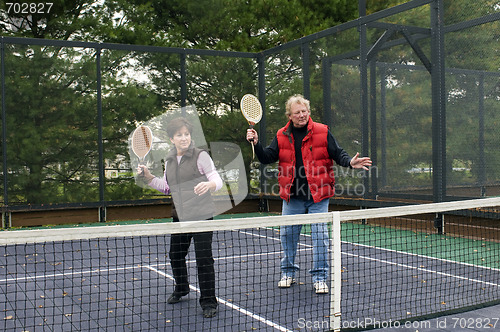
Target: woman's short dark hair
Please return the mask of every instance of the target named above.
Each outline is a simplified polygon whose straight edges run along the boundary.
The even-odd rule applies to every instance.
[[[172,120],[167,124],[166,129],[168,136],[172,139],[175,134],[175,133],[185,126],[191,135],[193,129],[193,125],[188,121],[184,118],[180,117]]]

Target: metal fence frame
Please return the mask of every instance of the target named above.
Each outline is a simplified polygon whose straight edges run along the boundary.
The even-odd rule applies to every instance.
[[[360,40],[359,50],[333,57],[322,58],[322,71],[324,122],[331,126],[330,66],[334,63],[347,63],[358,57],[356,64],[360,67],[361,97],[360,108],[362,112],[361,124],[362,132],[362,154],[371,156],[375,164],[380,160],[377,154],[377,128],[370,128],[370,119],[376,115],[374,103],[369,103],[369,99],[374,97],[375,81],[368,82],[375,76],[368,73],[385,64],[376,62],[376,55],[378,51],[402,44],[409,44],[422,62],[420,68],[428,71],[431,76],[432,88],[432,123],[433,202],[441,202],[449,199],[446,193],[446,106],[445,73],[452,69],[445,68],[444,57],[444,38],[446,34],[479,25],[500,20],[500,13],[495,13],[475,19],[444,27],[443,0],[415,0],[366,16],[366,0],[359,0],[359,18],[354,20],[258,53],[206,50],[179,48],[51,40],[27,38],[1,37],[0,41],[2,117],[3,183],[4,187],[2,213],[3,224],[8,226],[11,212],[20,211],[81,208],[98,208],[100,221],[106,221],[106,206],[112,206],[149,204],[149,200],[106,201],[104,195],[105,184],[102,133],[101,76],[100,54],[103,49],[178,54],[180,58],[181,106],[185,106],[187,98],[186,55],[194,55],[247,58],[254,59],[257,65],[259,99],[265,110],[266,104],[265,62],[268,57],[288,49],[300,47],[302,56],[303,96],[310,99],[310,44],[315,41],[353,28],[358,29]],[[22,205],[10,206],[8,197],[8,170],[6,114],[5,95],[6,91],[4,51],[6,44],[37,45],[67,47],[91,48],[96,50],[97,88],[97,102],[99,165],[99,202],[55,204],[51,205]],[[424,5],[430,5],[431,28],[423,28],[377,22],[377,21]],[[377,183],[375,177],[364,177],[364,186],[371,189],[365,193],[364,198],[373,200],[378,194]],[[367,42],[366,29],[370,27],[386,30],[375,44],[371,45]],[[431,38],[431,55],[430,60],[419,47],[417,41],[423,38]],[[260,141],[267,142],[265,112],[260,123]],[[404,38],[388,42],[388,38],[396,31],[402,33]],[[491,75],[500,76],[500,73],[478,72],[477,75]],[[266,180],[261,177],[261,185]],[[382,152],[382,163],[385,157]]]

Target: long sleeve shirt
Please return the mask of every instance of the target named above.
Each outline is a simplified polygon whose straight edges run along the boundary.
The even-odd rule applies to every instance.
[[[216,170],[215,166],[212,160],[207,152],[203,150],[199,155],[197,162],[198,169],[200,173],[206,175],[208,181],[212,181],[217,185],[215,190],[219,190],[223,185],[222,179]],[[170,189],[166,177],[166,171],[161,179],[157,177],[153,178],[149,184],[149,186],[165,194],[170,194]],[[181,155],[176,158],[179,163]],[[165,171],[167,168],[167,161],[165,164]]]

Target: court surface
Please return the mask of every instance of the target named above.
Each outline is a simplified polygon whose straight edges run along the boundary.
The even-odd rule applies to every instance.
[[[386,331],[399,331],[403,330],[410,331],[443,332],[460,331],[500,331],[500,305],[492,305],[484,308],[458,313],[447,315],[432,319],[419,322],[413,322],[407,327],[400,328],[390,327],[375,329],[373,331],[381,332]]]
[[[170,305],[165,302],[173,289],[173,278],[168,260],[169,236],[121,239],[117,241],[100,240],[61,242],[52,245],[38,244],[0,248],[0,291],[5,299],[0,305],[0,330],[25,331],[73,331],[88,330],[111,331],[119,330],[142,331],[156,331],[160,330],[187,331],[229,330],[234,331],[264,331],[327,330],[330,311],[330,295],[318,295],[314,293],[311,278],[307,272],[312,266],[312,248],[310,236],[303,235],[299,244],[297,262],[301,268],[295,285],[288,289],[277,289],[281,251],[278,231],[274,229],[249,229],[245,230],[214,232],[213,248],[217,277],[218,315],[212,319],[203,318],[198,302],[199,294],[193,248],[187,258],[192,292],[179,303]],[[500,292],[500,270],[418,254],[342,241],[342,313],[343,325],[358,322],[357,328],[362,328],[367,319],[385,321],[388,314],[400,319],[416,312],[430,314],[421,308],[423,303],[436,302],[427,309],[446,311],[446,299],[453,297],[464,297],[478,287]],[[414,300],[412,304],[408,303],[407,298]]]

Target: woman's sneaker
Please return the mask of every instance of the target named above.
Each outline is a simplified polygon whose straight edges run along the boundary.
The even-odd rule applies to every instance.
[[[292,277],[282,276],[281,280],[278,283],[278,287],[281,288],[289,288],[292,284],[296,283],[296,280]]]

